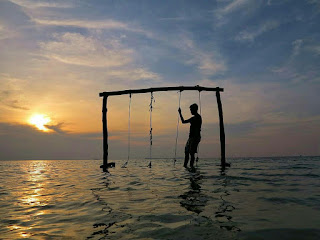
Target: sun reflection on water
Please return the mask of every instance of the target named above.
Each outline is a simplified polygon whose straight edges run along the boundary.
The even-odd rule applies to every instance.
[[[32,237],[32,232],[37,220],[39,220],[39,217],[48,213],[48,210],[42,208],[50,202],[51,198],[48,193],[49,189],[47,187],[47,180],[45,174],[47,170],[47,165],[42,161],[34,161],[30,164],[24,166],[26,167],[22,170],[26,173],[26,177],[23,181],[24,185],[17,194],[17,207],[24,210],[26,214],[19,216],[22,221],[20,222],[27,222],[27,226],[15,224],[7,226],[12,231],[16,232],[17,235],[22,238],[28,238]]]
[[[16,225],[12,225],[8,227],[10,230],[11,231],[16,231],[20,237],[25,238],[31,237],[31,234],[27,232],[25,232],[29,230],[29,231],[33,228],[31,227],[25,227]]]

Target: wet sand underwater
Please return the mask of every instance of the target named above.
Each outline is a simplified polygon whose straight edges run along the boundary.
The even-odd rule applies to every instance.
[[[149,160],[130,160],[126,168],[120,168],[125,160],[115,160],[117,166],[105,174],[99,167],[102,161],[94,160],[56,160],[0,161],[0,239],[273,239],[320,239],[320,157],[284,157],[280,158],[245,158],[229,159],[233,166],[223,172],[217,165],[220,159],[201,159],[193,172],[182,167],[182,160],[178,160],[174,166],[172,159],[153,159],[151,169],[147,167]]]

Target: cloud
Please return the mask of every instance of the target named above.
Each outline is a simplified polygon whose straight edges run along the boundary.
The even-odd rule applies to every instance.
[[[287,2],[291,0],[268,0],[267,3],[267,5],[270,5],[268,6],[273,5],[279,5],[287,3]]]
[[[119,29],[130,30],[129,26],[127,24],[113,20],[99,20],[101,21],[95,20],[89,20],[71,19],[57,20],[49,19],[45,19],[33,18],[32,20],[37,23],[42,25],[63,26],[69,26],[76,27],[101,29]]]
[[[291,42],[291,53],[288,54],[288,59],[282,63],[282,65],[272,68],[271,71],[278,75],[276,77],[293,83],[314,83],[319,82],[320,77],[317,63],[320,53],[320,47],[314,39],[306,38],[298,39]]]
[[[311,4],[315,5],[317,8],[317,12],[320,13],[320,4],[319,0],[308,0],[308,3]]]
[[[245,7],[254,1],[250,0],[233,0],[228,4],[221,8],[219,11],[220,14],[228,14],[239,10]]]
[[[292,42],[293,48],[292,57],[299,55],[303,42],[303,40],[302,39],[298,39]]]
[[[77,18],[68,18],[69,16],[70,14],[67,15],[68,17],[63,17],[63,15],[59,18],[52,18],[53,14],[41,9],[35,11],[34,8],[58,8],[52,12],[59,11],[59,8],[73,8],[77,6],[75,1],[68,2],[62,1],[53,1],[49,2],[45,1],[23,0],[13,0],[9,3],[15,6],[10,6],[10,9],[14,7],[26,16],[28,20],[38,25],[43,26],[57,26],[70,27],[100,30],[119,30],[132,32],[145,35],[146,36],[152,38],[152,33],[145,30],[131,23],[126,23],[111,19],[95,19],[83,18],[85,19]],[[20,6],[25,7],[20,9]],[[9,16],[10,19],[14,17]],[[7,8],[9,6],[4,6]],[[12,21],[16,22],[17,20]],[[44,16],[46,17],[39,17]]]
[[[11,30],[7,27],[6,27],[0,23],[0,40],[8,39],[9,38],[13,38],[18,36],[17,32]]]
[[[71,2],[59,1],[53,1],[47,2],[49,1],[30,0],[9,0],[12,2],[22,7],[29,8],[45,8],[43,7],[50,8],[70,8],[74,6]]]
[[[236,41],[245,42],[247,41],[252,42],[259,36],[265,33],[274,29],[275,29],[280,26],[280,23],[278,21],[274,20],[270,20],[266,22],[265,22],[259,26],[251,30],[244,30],[239,33],[235,38]]]
[[[1,102],[6,106],[10,108],[22,110],[29,110],[29,108],[22,105],[21,106],[21,102],[18,100],[3,100],[5,101],[0,100],[0,102]]]
[[[0,124],[0,160],[13,160],[36,159],[93,159],[102,156],[102,141],[99,139],[88,138],[79,134],[67,134],[62,132],[58,133],[46,133],[34,130],[33,126],[15,124],[11,124],[2,122]]]
[[[258,8],[260,6],[261,6],[262,1],[258,0],[228,0],[226,1],[218,1],[217,7],[212,11],[214,15],[216,21],[213,23],[217,26],[221,26],[233,20],[232,16],[235,14],[240,13],[243,15],[247,15],[251,12]]]
[[[3,39],[11,38],[19,36],[22,32],[22,28],[23,29],[29,26],[30,22],[30,17],[25,13],[21,7],[11,2],[7,1],[0,1],[0,40]]]
[[[318,126],[319,120],[319,116],[311,118],[280,121],[272,123],[266,124],[262,124],[256,130],[250,137],[255,140],[256,143],[261,142],[257,145],[265,146],[265,150],[259,149],[260,153],[267,152],[263,155],[301,155],[299,154],[308,155],[318,155],[320,150],[319,145],[319,137],[320,131]],[[270,151],[266,151],[267,148]]]
[[[186,60],[185,59],[186,64],[196,65],[201,74],[208,75],[214,75],[222,72],[226,70],[227,68],[224,62],[221,58],[217,52],[211,49],[209,51],[203,50],[199,47],[196,44],[192,39],[187,33],[182,33],[179,38],[179,42],[175,42],[175,47],[183,51],[184,55],[188,56]]]
[[[306,38],[302,39],[298,39],[292,42],[292,48],[293,46],[291,58],[295,57],[301,54],[306,54],[307,52],[307,51],[312,54],[310,55],[316,55],[314,56],[320,55],[320,45],[319,45],[317,40],[315,39],[310,40],[310,38]],[[312,58],[310,57],[309,57],[310,59]]]
[[[320,55],[320,45],[309,45],[311,46],[307,46],[307,49],[312,52],[312,53],[316,55]]]
[[[185,17],[166,17],[162,18],[159,18],[160,21],[190,21],[190,19]]]
[[[89,29],[115,30],[121,30],[126,31],[133,32],[145,35],[151,38],[152,38],[152,33],[144,30],[138,27],[129,25],[129,24],[114,20],[110,19],[102,20],[93,20],[85,19],[87,20],[77,19],[65,19],[61,20],[53,19],[48,19],[32,18],[32,21],[38,24],[46,26],[58,26],[73,27],[77,27]]]
[[[305,82],[298,82],[293,84],[289,84],[285,81],[255,82],[250,82],[246,83],[242,82],[237,79],[225,79],[221,80],[211,81],[208,80],[201,82],[201,85],[216,87],[217,86],[222,87],[226,90],[221,95],[225,120],[226,124],[235,124],[243,122],[256,122],[265,124],[283,123],[295,123],[309,119],[316,118],[320,113],[319,109],[317,105],[319,96],[317,92],[318,84],[314,83],[305,84]]]
[[[105,73],[105,77],[130,80],[136,80],[147,79],[158,80],[161,78],[158,74],[151,72],[144,68],[135,66],[134,60],[135,54],[134,50],[126,47],[121,44],[120,40],[111,38],[103,42],[92,36],[87,36],[77,33],[66,33],[62,34],[55,34],[53,41],[39,43],[43,55],[50,59],[66,64],[98,68],[106,68],[109,70]]]
[[[114,40],[108,40],[103,44],[95,39],[91,37],[87,37],[82,35],[78,33],[66,33],[62,34],[54,34],[55,41],[47,42],[41,42],[40,46],[45,56],[67,64],[81,65],[91,67],[117,67],[125,65],[132,61],[132,55],[133,51],[129,49],[123,48],[118,41]]]
[[[198,67],[203,74],[208,75],[213,75],[217,73],[222,72],[226,70],[226,68],[225,64],[221,61],[219,61],[215,60],[213,54],[211,54],[199,53],[197,57],[198,59],[199,64]]]
[[[257,17],[259,11],[264,10],[263,7],[267,4],[262,0],[218,0],[216,5],[211,12],[212,12],[213,22],[213,28],[218,31],[222,31],[222,33],[237,32],[240,27],[251,25],[256,21],[252,19]]]
[[[152,79],[153,81],[157,81],[161,80],[161,75],[160,77],[157,73],[151,72],[143,68],[127,68],[129,69],[113,70],[108,71],[108,75],[110,78],[117,79],[129,79],[133,80]]]
[[[52,130],[57,133],[66,133],[65,129],[64,131],[63,128],[64,123],[62,122],[61,122],[53,125],[52,124],[50,125],[44,125],[45,127],[51,130]]]
[[[206,53],[198,49],[194,49],[191,53],[190,51],[189,54],[192,54],[192,58],[187,60],[186,63],[196,65],[199,71],[204,75],[214,75],[221,72],[225,71],[227,68],[224,62],[215,59],[215,54],[213,53]]]
[[[27,83],[23,80],[22,79],[12,78],[2,74],[0,77],[1,84],[2,84],[0,92],[0,105],[2,105],[13,109],[24,110],[29,110],[29,109],[26,105],[26,97],[23,90]]]
[[[248,136],[256,131],[256,129],[262,124],[258,121],[253,121],[247,120],[249,121],[235,123],[227,124],[225,126],[227,136],[228,135],[233,138],[237,138],[239,137],[243,138],[244,136]],[[218,129],[219,126],[217,124],[216,128]]]
[[[227,154],[235,156],[281,156],[304,155],[319,155],[320,151],[319,144],[319,127],[316,127],[315,122],[299,122],[301,123],[289,124],[267,125],[261,124],[254,132],[249,135],[244,135],[240,138],[233,138],[231,134],[230,137],[227,141]]]

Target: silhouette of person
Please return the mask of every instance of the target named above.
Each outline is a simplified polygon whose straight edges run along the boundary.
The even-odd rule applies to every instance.
[[[184,167],[187,167],[187,165],[189,161],[189,154],[191,158],[190,163],[190,167],[194,167],[195,153],[197,153],[197,148],[201,138],[200,132],[201,132],[202,119],[200,115],[198,113],[198,106],[195,102],[194,104],[190,105],[190,109],[191,113],[193,116],[185,121],[183,117],[180,108],[178,110],[181,120],[182,124],[190,123],[190,126],[189,137],[185,146],[185,156]]]

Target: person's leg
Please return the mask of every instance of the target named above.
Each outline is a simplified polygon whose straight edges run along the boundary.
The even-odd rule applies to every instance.
[[[184,167],[188,167],[187,166],[189,159],[189,152],[190,144],[189,146],[190,142],[189,144],[189,138],[185,146],[185,154]]]
[[[199,152],[197,151],[198,149],[198,145],[200,141],[201,138],[194,138],[191,145],[190,152],[191,157],[190,166],[193,167],[194,167],[195,155],[195,153]],[[198,163],[198,158],[197,161]]]
[[[190,163],[190,167],[194,168],[192,167],[194,167],[195,155],[194,153],[190,153],[191,158]]]
[[[196,151],[197,153],[197,139],[193,138],[188,140],[191,140],[189,141],[190,147],[190,151],[189,151],[191,158],[190,163],[190,167],[192,168],[194,167],[195,155]]]
[[[187,166],[189,159],[189,153],[187,152],[185,152],[185,158],[184,163],[184,167],[188,167]]]

